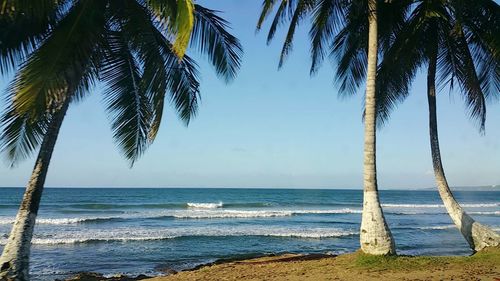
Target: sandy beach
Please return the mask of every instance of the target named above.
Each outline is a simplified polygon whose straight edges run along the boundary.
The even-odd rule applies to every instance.
[[[226,263],[203,267],[193,271],[186,271],[163,277],[146,279],[151,281],[196,280],[299,280],[436,280],[500,280],[500,248],[495,248],[467,257],[433,257],[425,256],[407,257],[403,256],[393,257],[380,257],[368,256],[358,252],[336,256],[312,255],[286,255],[253,259]]]

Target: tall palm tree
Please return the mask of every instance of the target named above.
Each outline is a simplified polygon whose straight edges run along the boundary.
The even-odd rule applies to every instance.
[[[168,1],[150,0],[146,1],[128,0],[90,0],[68,1],[61,0],[23,1],[4,0],[0,14],[0,69],[3,74],[16,69],[16,75],[9,88],[7,97],[10,102],[1,120],[2,135],[0,146],[14,165],[27,157],[40,147],[36,162],[10,235],[0,258],[0,280],[29,280],[29,257],[32,235],[48,168],[60,128],[69,105],[85,97],[98,80],[105,84],[104,99],[107,111],[110,116],[113,135],[124,155],[132,165],[155,139],[161,120],[165,98],[171,102],[181,119],[187,124],[196,113],[199,93],[198,73],[196,63],[184,53],[188,44],[205,55],[213,65],[217,74],[226,81],[233,80],[239,67],[242,49],[238,40],[227,31],[228,23],[214,11],[185,0]]]
[[[366,88],[365,97],[364,162],[364,185],[363,208],[360,236],[361,249],[365,252],[380,255],[391,254],[395,254],[395,244],[383,214],[379,199],[377,182],[376,163],[376,83],[377,69],[378,47],[377,0],[368,0],[368,39]]]
[[[346,0],[264,0],[262,11],[256,29],[261,29],[263,23],[276,7],[276,13],[270,27],[268,35],[268,43],[272,40],[278,27],[288,21],[289,25],[279,61],[279,68],[283,65],[284,61],[291,50],[296,27],[306,18],[310,18],[311,55],[312,61],[310,73],[314,74],[328,52],[338,61],[337,79],[341,84],[339,94],[354,93],[366,78],[365,113],[364,172],[364,185],[363,210],[360,234],[360,246],[365,253],[377,255],[395,254],[395,244],[391,233],[385,219],[379,200],[376,172],[376,86],[377,59],[379,52],[379,45],[383,46],[390,42],[390,33],[385,31],[401,26],[406,10],[406,6],[399,3],[407,1],[399,1],[395,4],[377,0],[352,1]],[[363,43],[366,49],[360,50],[352,47]],[[384,16],[382,21],[377,19],[380,12]],[[385,27],[379,32],[379,26]]]
[[[439,193],[450,216],[472,249],[478,251],[488,247],[500,245],[500,236],[490,228],[477,222],[467,214],[455,199],[448,184],[441,159],[438,135],[436,95],[436,81],[443,86],[450,85],[450,91],[457,82],[468,109],[470,117],[479,121],[480,131],[484,130],[486,114],[486,101],[488,97],[498,96],[500,88],[500,20],[500,8],[494,1],[488,0],[471,1],[453,0],[422,0],[416,2],[404,28],[397,32],[393,44],[384,55],[384,59],[379,70],[379,86],[378,91],[379,101],[378,114],[381,124],[388,119],[390,111],[408,95],[408,90],[418,68],[427,66],[427,96],[428,100],[430,141],[434,172]]]

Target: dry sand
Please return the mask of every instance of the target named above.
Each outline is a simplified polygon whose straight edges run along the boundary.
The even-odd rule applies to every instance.
[[[496,248],[468,257],[430,257],[426,256],[414,257],[376,257],[365,255],[359,252],[337,256],[311,255],[286,255],[253,259],[208,266],[192,271],[181,272],[169,276],[146,279],[151,281],[198,280],[202,281],[247,280],[283,280],[298,281],[309,280],[313,281],[330,280],[353,280],[357,281],[374,280],[479,280],[500,281],[500,249]]]

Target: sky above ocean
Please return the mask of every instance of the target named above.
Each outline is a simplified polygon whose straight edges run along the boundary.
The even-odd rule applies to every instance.
[[[234,34],[240,39],[245,51],[241,70],[236,80],[227,85],[216,77],[211,66],[193,50],[187,51],[199,62],[202,79],[202,102],[197,118],[187,127],[180,122],[169,106],[166,110],[161,129],[156,141],[132,169],[113,144],[108,118],[105,116],[100,84],[85,99],[70,108],[59,137],[46,182],[46,186],[191,187],[247,187],[360,188],[362,184],[362,164],[363,126],[361,120],[363,100],[363,88],[353,97],[339,98],[333,76],[335,65],[327,61],[315,77],[309,77],[310,60],[307,25],[301,26],[297,35],[292,53],[282,69],[278,71],[278,60],[285,29],[281,29],[274,42],[266,46],[268,22],[260,33],[255,33],[255,26],[262,1],[220,1],[199,1],[207,7],[222,11],[222,16],[230,22]],[[498,100],[489,103],[485,136],[480,135],[476,124],[467,118],[463,100],[457,93],[444,89],[438,96],[438,115],[442,157],[450,184],[455,186],[500,184],[500,129],[500,106]],[[419,74],[413,85],[410,97],[393,112],[391,121],[378,132],[378,178],[380,188],[418,188],[431,187],[434,183],[429,146],[425,75]],[[33,157],[10,169],[4,160],[0,165],[0,186],[25,186],[33,165]],[[0,89],[6,89],[11,76],[0,79]],[[0,107],[5,107],[5,99],[0,99]]]

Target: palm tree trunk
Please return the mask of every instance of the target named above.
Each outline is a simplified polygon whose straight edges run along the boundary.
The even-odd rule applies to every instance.
[[[59,132],[61,126],[69,104],[69,99],[67,99],[53,115],[48,127],[39,151],[31,177],[28,183],[17,215],[6,245],[0,258],[0,280],[13,280],[20,281],[29,280],[29,259],[31,242],[37,214],[39,207],[49,164]]]
[[[430,56],[427,79],[427,92],[429,111],[429,121],[430,141],[434,172],[437,185],[440,196],[446,208],[448,213],[456,226],[460,231],[470,246],[472,250],[479,251],[487,247],[500,246],[500,236],[491,229],[477,222],[466,213],[455,199],[448,185],[441,159],[439,144],[437,122],[436,99],[436,89],[435,85],[437,58],[437,52]]]
[[[368,0],[370,14],[369,15],[369,31],[368,54],[365,109],[364,172],[364,185],[363,208],[360,235],[360,242],[362,251],[369,254],[378,255],[382,255],[395,254],[395,244],[385,219],[379,200],[377,183],[376,162],[376,81],[377,56],[378,52],[377,47],[377,7],[376,0]]]

